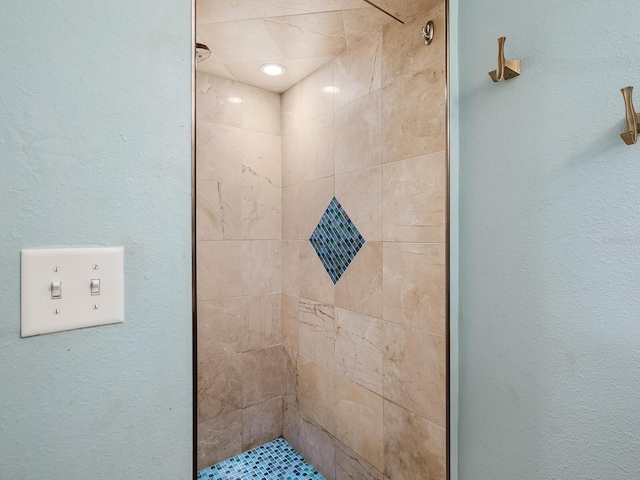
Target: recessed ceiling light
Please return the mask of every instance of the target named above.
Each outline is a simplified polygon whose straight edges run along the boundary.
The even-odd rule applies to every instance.
[[[340,92],[340,90],[338,87],[334,86],[327,86],[323,88],[323,92],[330,94],[336,94]]]
[[[277,64],[266,64],[261,66],[261,71],[266,74],[272,76],[276,76],[283,75],[286,71],[285,67],[281,65]]]
[[[238,97],[232,97],[228,98],[229,103],[235,104],[239,104],[242,103],[242,99]]]

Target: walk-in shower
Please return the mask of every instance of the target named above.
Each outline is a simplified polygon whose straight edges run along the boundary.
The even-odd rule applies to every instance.
[[[197,383],[197,478],[447,479],[448,386],[447,212],[448,186],[446,88],[446,1],[438,0],[404,2],[351,0],[221,2],[206,0],[197,2],[196,155]]]

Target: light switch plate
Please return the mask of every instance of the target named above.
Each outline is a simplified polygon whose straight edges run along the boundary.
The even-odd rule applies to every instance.
[[[80,248],[21,250],[21,336],[25,337],[56,332],[124,322],[124,250],[121,246],[113,248]],[[61,282],[61,299],[52,299],[52,286],[55,282]],[[100,279],[100,295],[92,295],[92,280]]]

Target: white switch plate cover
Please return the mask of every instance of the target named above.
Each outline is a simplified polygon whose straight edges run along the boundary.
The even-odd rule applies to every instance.
[[[25,337],[56,332],[124,322],[124,250],[121,246],[113,248],[77,248],[21,250],[21,336]],[[62,299],[51,299],[51,283],[57,281],[62,282]],[[94,278],[100,280],[100,295],[91,296],[91,282]]]

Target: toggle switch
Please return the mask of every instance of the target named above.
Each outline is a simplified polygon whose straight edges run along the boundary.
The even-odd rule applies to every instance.
[[[62,299],[62,282],[60,281],[53,281],[55,282],[51,282],[51,299],[54,300]]]
[[[96,296],[100,295],[101,291],[100,290],[100,279],[92,279],[91,282],[91,294],[92,296]]]

